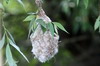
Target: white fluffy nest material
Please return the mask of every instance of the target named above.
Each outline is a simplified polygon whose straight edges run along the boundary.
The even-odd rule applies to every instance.
[[[58,45],[59,35],[55,34],[54,37],[52,36],[50,31],[46,31],[44,34],[40,26],[39,24],[38,26],[35,31],[35,32],[31,34],[30,39],[32,43],[32,48],[33,46],[32,51],[35,56],[34,58],[37,58],[40,62],[44,63],[42,62],[45,62],[53,57],[54,57],[54,56],[58,51]],[[44,14],[46,13],[41,9],[39,15],[39,19],[42,19],[46,22],[51,22],[50,18]]]

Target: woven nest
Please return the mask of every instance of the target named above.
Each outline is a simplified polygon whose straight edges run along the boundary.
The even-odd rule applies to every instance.
[[[32,43],[32,48],[33,46],[32,51],[35,56],[34,58],[37,58],[40,62],[44,63],[42,62],[45,62],[53,57],[54,57],[54,56],[58,51],[58,45],[59,35],[55,34],[54,33],[54,37],[52,36],[50,31],[46,31],[44,34],[40,26],[39,24],[38,26],[35,31],[35,32],[31,34],[30,39]],[[43,19],[46,23],[49,22],[51,22],[50,18],[47,16],[46,17],[44,10],[43,12],[43,8],[40,12],[41,12],[39,15],[39,19]]]

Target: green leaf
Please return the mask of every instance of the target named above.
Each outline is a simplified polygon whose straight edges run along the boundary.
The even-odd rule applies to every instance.
[[[15,43],[14,39],[11,33],[7,30],[6,30],[11,40]]]
[[[20,0],[16,0],[22,5],[25,9],[25,7],[24,3]]]
[[[85,8],[89,7],[88,6],[88,4],[89,0],[83,0],[84,2]]]
[[[79,0],[77,0],[77,6],[79,4]]]
[[[28,39],[31,33],[32,29],[32,28],[30,28],[28,34]]]
[[[50,31],[52,35],[53,37],[54,35],[54,28],[52,23],[48,23],[47,26]]]
[[[57,26],[59,28],[67,33],[68,33],[64,27],[59,23],[55,22],[52,23]]]
[[[36,22],[37,22],[42,26],[45,28],[46,28],[46,23],[41,19],[37,19]]]
[[[9,44],[7,44],[6,49],[6,55],[7,61],[9,65],[10,66],[17,66],[17,65],[12,56],[12,55]]]
[[[58,34],[57,27],[58,26],[54,25],[55,32]]]
[[[99,28],[100,24],[100,15],[96,20],[94,27],[95,31],[96,30]]]
[[[30,21],[36,17],[34,15],[30,15],[28,16],[23,20],[26,21]]]
[[[3,45],[4,47],[5,39],[5,34],[4,34],[2,39],[0,41],[0,49],[2,49]]]
[[[28,39],[31,33],[32,30],[33,32],[33,26],[35,30],[36,26],[34,25],[35,23],[36,18],[33,18],[30,23],[29,26],[29,28]]]
[[[29,29],[32,28],[35,22],[36,18],[32,18],[32,20],[31,20],[29,25]]]
[[[42,30],[44,34],[45,33],[47,29],[42,26],[41,27]]]
[[[21,55],[25,58],[27,62],[29,62],[26,56],[22,53],[20,49],[12,40],[8,38],[10,45],[12,45]]]

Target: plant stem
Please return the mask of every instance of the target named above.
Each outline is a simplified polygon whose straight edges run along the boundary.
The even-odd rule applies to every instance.
[[[2,17],[3,19],[2,14],[2,9],[0,9],[0,41],[2,37]],[[3,66],[3,57],[2,48],[0,51],[0,66]]]

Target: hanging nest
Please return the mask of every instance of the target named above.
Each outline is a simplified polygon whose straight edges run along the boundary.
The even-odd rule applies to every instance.
[[[32,53],[36,56],[33,58],[37,58],[40,62],[44,63],[42,62],[45,62],[53,57],[54,57],[55,53],[56,55],[58,51],[58,46],[59,34],[58,36],[55,32],[54,35],[54,37],[52,36],[50,31],[48,30],[47,29],[44,33],[42,30],[40,25],[38,24],[37,28],[36,28],[35,32],[30,35],[30,39],[32,43]],[[39,13],[38,14],[38,19],[42,19],[45,23],[51,22],[50,18],[46,15],[43,9],[40,9]]]

